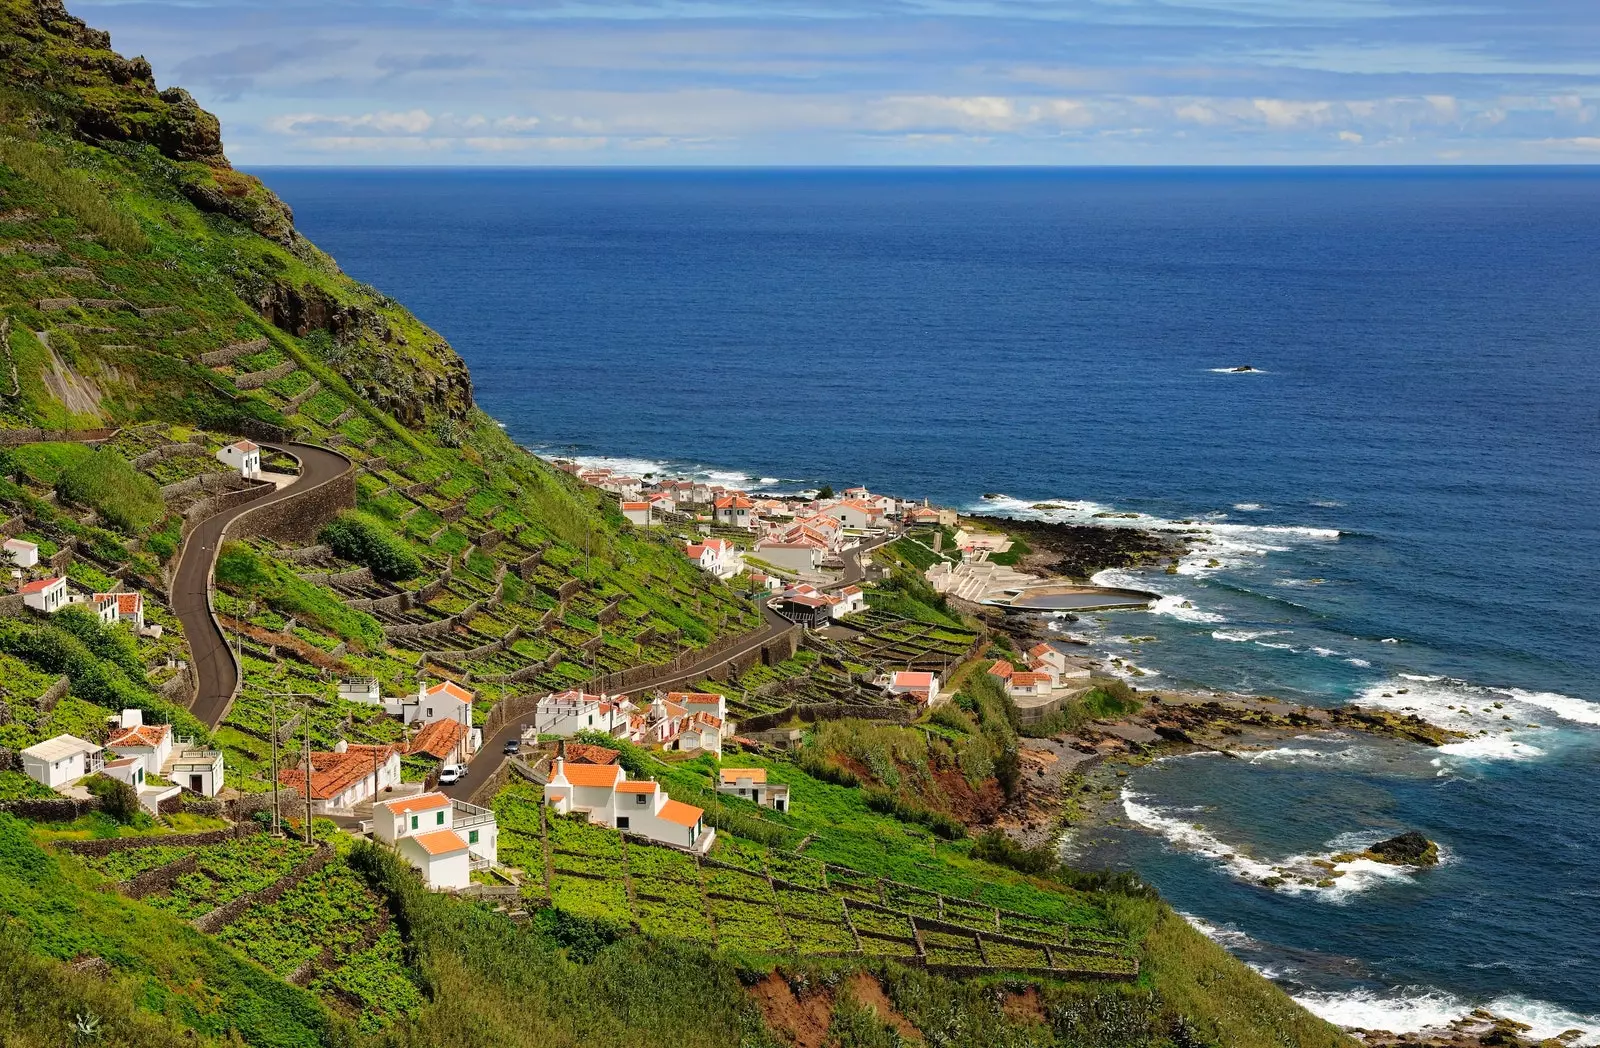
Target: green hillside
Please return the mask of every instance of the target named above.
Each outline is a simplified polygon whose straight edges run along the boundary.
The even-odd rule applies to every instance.
[[[628,528],[610,500],[519,450],[473,403],[469,372],[443,339],[378,290],[355,282],[295,231],[289,210],[255,179],[228,166],[217,120],[52,0],[0,0],[0,521],[83,594],[123,588],[143,595],[147,631],[104,624],[83,608],[30,616],[7,594],[0,619],[0,749],[4,755],[63,732],[101,741],[109,714],[130,707],[223,748],[232,787],[266,790],[272,692],[315,693],[304,724],[313,744],[396,741],[401,726],[372,707],[335,700],[334,680],[364,673],[392,696],[440,675],[469,680],[481,719],[504,696],[570,687],[612,670],[664,662],[761,623],[751,599],[691,568],[672,542]],[[391,854],[317,823],[315,845],[269,836],[253,819],[228,827],[205,805],[165,818],[44,810],[32,779],[0,769],[0,1043],[8,1045],[515,1046],[730,1048],[937,1046],[1336,1046],[1345,1039],[1193,930],[1137,885],[1021,874],[983,860],[957,820],[931,809],[913,763],[924,756],[987,784],[1007,741],[954,714],[938,724],[848,740],[843,721],[794,760],[751,756],[794,790],[796,809],[781,815],[717,799],[708,758],[666,763],[630,750],[624,760],[712,814],[720,843],[704,864],[544,813],[527,784],[500,794],[505,862],[524,874],[510,902],[429,894]],[[184,532],[233,481],[213,454],[239,437],[319,442],[357,463],[357,505],[300,546],[251,539],[219,550],[214,607],[243,650],[244,693],[214,733],[185,710],[187,643],[167,599]],[[907,585],[880,589],[858,640],[743,673],[738,716],[779,715],[788,704],[867,702],[872,663],[961,660],[978,636]],[[825,762],[916,738],[936,734],[854,784]],[[431,769],[410,758],[409,779]]]

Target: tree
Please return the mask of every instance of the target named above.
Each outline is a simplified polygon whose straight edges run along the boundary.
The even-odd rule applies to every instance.
[[[129,783],[103,775],[95,775],[86,781],[85,785],[89,792],[100,801],[101,810],[123,824],[132,823],[141,810],[137,792]]]
[[[817,496],[819,500],[826,500],[834,497],[834,489],[829,485],[823,485],[818,491]]]

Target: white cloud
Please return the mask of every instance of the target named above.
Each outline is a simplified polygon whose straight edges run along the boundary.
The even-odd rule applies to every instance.
[[[355,115],[333,115],[313,113],[295,113],[272,117],[266,123],[267,129],[276,133],[290,135],[313,133],[319,129],[369,130],[381,135],[418,135],[430,130],[435,120],[426,110],[415,109],[405,112],[382,111]]]
[[[1341,130],[1337,136],[1340,141],[1352,144],[1361,144],[1364,140],[1364,136],[1359,133],[1348,130]]]

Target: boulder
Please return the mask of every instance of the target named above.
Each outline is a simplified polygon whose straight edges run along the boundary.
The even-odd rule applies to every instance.
[[[1400,865],[1427,866],[1435,865],[1439,862],[1438,846],[1418,831],[1409,831],[1398,836],[1374,844],[1367,851],[1368,856],[1378,861]]]

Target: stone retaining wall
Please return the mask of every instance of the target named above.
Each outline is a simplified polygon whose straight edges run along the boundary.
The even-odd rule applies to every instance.
[[[203,366],[212,367],[227,364],[240,357],[259,352],[269,347],[268,339],[260,339],[238,343],[201,354],[200,361]]]
[[[284,377],[298,368],[298,363],[291,358],[271,368],[255,372],[234,376],[234,384],[239,390],[245,391],[258,389],[277,379]]]
[[[170,499],[202,491],[211,492],[237,490],[252,486],[253,483],[235,472],[202,474],[162,486],[159,491],[164,499]]]
[[[113,429],[65,430],[47,430],[35,428],[0,430],[0,445],[13,445],[42,442],[100,443],[113,437],[118,431]]]
[[[262,891],[249,893],[219,907],[194,921],[194,926],[203,933],[214,934],[233,922],[254,906],[272,904],[308,877],[327,865],[335,856],[331,846],[323,842],[318,844],[317,852],[288,875]]]
[[[100,839],[62,842],[60,847],[75,854],[96,857],[101,857],[117,852],[159,846],[202,846],[220,843],[257,832],[254,828],[242,827],[193,833],[156,836]]]
[[[235,521],[228,529],[230,538],[264,538],[283,543],[309,541],[342,511],[356,506],[355,470],[353,468],[316,487],[254,510]]]
[[[209,456],[210,452],[205,446],[189,442],[166,444],[142,454],[131,460],[131,464],[138,469],[144,469],[156,463],[170,458],[187,456],[198,457]]]
[[[40,713],[47,716],[52,712],[61,699],[67,695],[71,687],[71,681],[67,676],[62,676],[39,697],[36,705]]]

